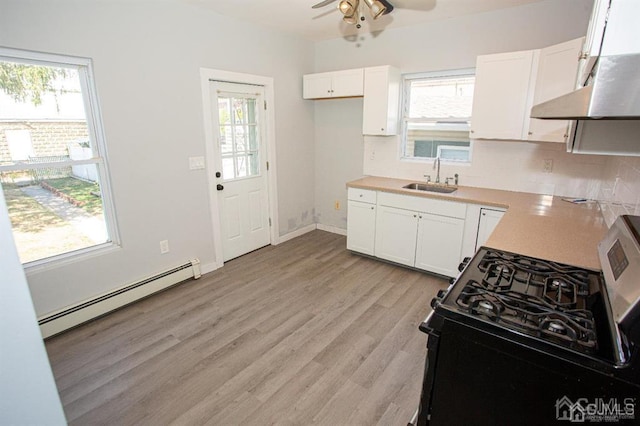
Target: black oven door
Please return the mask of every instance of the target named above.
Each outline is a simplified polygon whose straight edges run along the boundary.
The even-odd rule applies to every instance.
[[[520,425],[563,424],[572,417],[579,421],[580,409],[589,404],[608,404],[604,411],[613,410],[619,424],[638,424],[640,415],[640,384],[630,383],[573,362],[504,338],[466,324],[445,318],[440,325],[438,332],[429,334],[428,347],[428,359],[425,366],[424,383],[417,424],[421,426],[432,425]]]

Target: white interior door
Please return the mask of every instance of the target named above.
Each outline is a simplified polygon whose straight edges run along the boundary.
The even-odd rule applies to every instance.
[[[223,260],[227,261],[259,248],[270,244],[268,189],[265,135],[264,89],[258,86],[216,82],[211,82],[212,108],[215,140],[217,144],[215,164],[216,170],[216,183],[222,239]]]

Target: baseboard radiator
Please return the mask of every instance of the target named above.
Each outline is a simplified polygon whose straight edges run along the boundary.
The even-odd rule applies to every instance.
[[[201,276],[199,259],[193,259],[187,263],[132,284],[126,285],[109,292],[52,313],[38,319],[41,331],[44,338],[50,337],[137,301],[165,289],[192,278],[197,279]]]

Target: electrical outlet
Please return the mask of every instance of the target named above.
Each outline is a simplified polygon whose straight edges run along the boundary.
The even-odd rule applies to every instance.
[[[169,244],[168,240],[164,240],[160,241],[160,252],[161,254],[165,254],[169,252]]]
[[[552,173],[553,169],[553,160],[551,159],[545,159],[543,165],[543,172],[546,173]]]
[[[340,210],[340,202],[341,201],[337,200],[335,202],[335,210]]]

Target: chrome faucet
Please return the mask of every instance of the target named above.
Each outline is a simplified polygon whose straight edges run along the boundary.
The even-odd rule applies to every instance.
[[[440,158],[438,157],[437,156],[434,162],[433,168],[435,171],[437,167],[437,171],[435,183],[438,184],[440,183]]]

